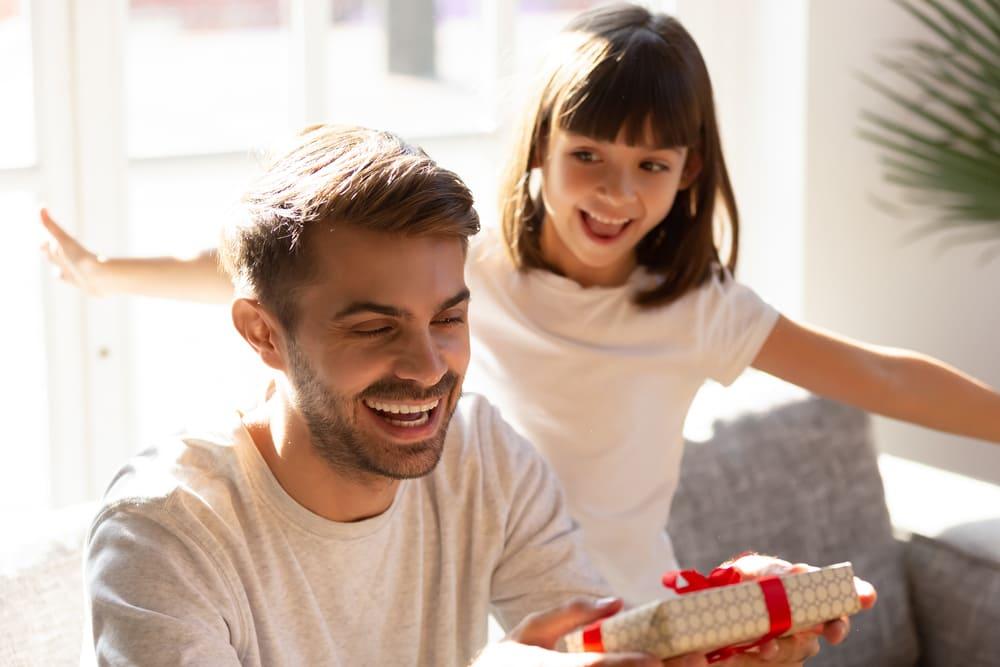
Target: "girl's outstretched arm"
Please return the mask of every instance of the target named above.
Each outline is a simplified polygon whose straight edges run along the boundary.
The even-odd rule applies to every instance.
[[[233,286],[218,267],[216,249],[207,249],[189,258],[174,257],[106,258],[96,255],[61,227],[43,207],[40,211],[40,219],[47,237],[42,246],[42,252],[55,268],[60,278],[92,296],[128,294],[212,303],[227,303],[233,295]]]
[[[872,412],[939,430],[1000,443],[1000,394],[987,385],[935,359],[913,352],[863,344],[780,318],[752,364],[756,368],[800,386],[814,393],[857,406]]]

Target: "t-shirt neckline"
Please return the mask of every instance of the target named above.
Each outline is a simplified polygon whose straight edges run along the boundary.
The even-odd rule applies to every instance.
[[[393,502],[385,511],[374,517],[354,522],[338,522],[321,517],[297,502],[280,484],[258,450],[237,412],[232,437],[239,462],[259,499],[295,527],[321,538],[343,540],[363,539],[379,531],[390,522],[408,490],[410,480],[402,480],[397,488]]]

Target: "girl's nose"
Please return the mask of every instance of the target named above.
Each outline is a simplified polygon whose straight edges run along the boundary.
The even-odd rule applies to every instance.
[[[631,201],[635,196],[634,185],[630,176],[626,170],[610,170],[606,173],[602,187],[603,193],[608,200],[614,203],[621,203]]]

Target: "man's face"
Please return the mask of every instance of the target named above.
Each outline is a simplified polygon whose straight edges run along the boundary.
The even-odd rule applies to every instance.
[[[464,250],[459,239],[439,237],[407,237],[363,230],[350,225],[318,226],[308,232],[311,258],[317,270],[315,278],[294,292],[299,318],[286,343],[287,373],[293,394],[290,398],[311,432],[314,445],[331,465],[343,472],[375,474],[393,478],[411,478],[429,474],[440,458],[447,426],[458,399],[470,354],[468,324],[468,292],[464,280]]]

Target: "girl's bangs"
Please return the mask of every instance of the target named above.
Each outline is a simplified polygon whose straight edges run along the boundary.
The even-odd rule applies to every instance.
[[[680,56],[655,33],[642,31],[631,35],[624,45],[609,44],[604,56],[592,67],[578,73],[555,110],[556,125],[564,130],[602,141],[615,142],[620,136],[630,146],[645,143],[664,148],[699,146],[702,121],[700,91],[704,87]]]

